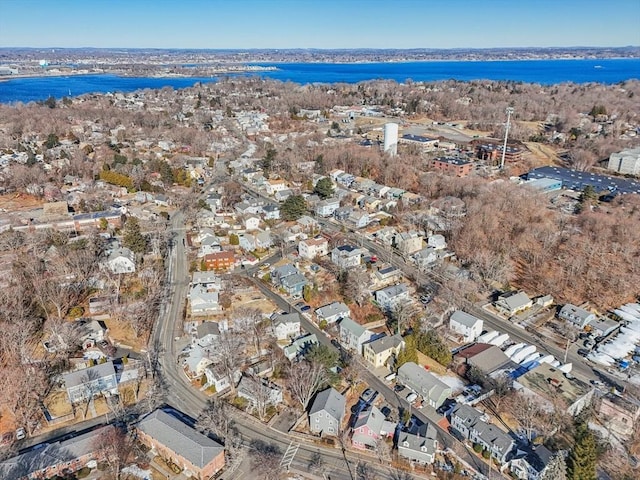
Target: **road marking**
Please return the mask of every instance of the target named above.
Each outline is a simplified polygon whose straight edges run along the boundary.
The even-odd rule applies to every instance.
[[[300,444],[292,440],[287,449],[280,463],[281,466],[288,470],[300,446]]]

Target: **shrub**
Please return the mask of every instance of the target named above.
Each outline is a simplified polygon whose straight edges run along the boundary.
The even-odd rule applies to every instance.
[[[91,473],[91,469],[87,467],[83,467],[82,469],[78,470],[75,474],[76,478],[79,479],[86,478]]]
[[[489,459],[491,454],[490,453],[489,451],[485,449],[485,450],[482,451],[482,454],[483,458],[488,459]]]
[[[479,444],[475,443],[474,445],[473,443],[473,448],[474,452],[479,453],[481,453],[483,451],[483,447]]]
[[[81,306],[76,306],[72,308],[71,308],[68,314],[69,318],[77,318],[81,317],[84,313],[84,308]]]

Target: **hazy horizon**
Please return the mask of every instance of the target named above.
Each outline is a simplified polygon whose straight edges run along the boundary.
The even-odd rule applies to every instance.
[[[464,0],[402,0],[394,2],[387,0],[327,0],[320,2],[301,0],[236,0],[232,2],[215,0],[188,0],[178,3],[167,0],[113,0],[108,2],[85,0],[0,0],[3,14],[0,18],[0,48],[86,48],[236,50],[318,49],[322,50],[385,49],[432,49],[541,48],[610,48],[640,45],[640,3],[636,0],[569,0],[558,2],[554,0],[524,1],[486,0],[479,2]]]

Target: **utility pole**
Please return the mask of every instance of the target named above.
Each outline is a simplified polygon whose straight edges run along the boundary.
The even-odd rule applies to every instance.
[[[502,155],[501,159],[500,170],[504,169],[505,158],[509,131],[510,127],[510,118],[514,111],[514,107],[506,107],[507,118],[504,141],[503,146]]]

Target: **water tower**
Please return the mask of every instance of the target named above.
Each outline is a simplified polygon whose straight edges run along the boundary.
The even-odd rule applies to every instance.
[[[385,152],[389,153],[389,155],[394,156],[397,154],[398,134],[398,123],[386,123],[384,126],[384,137],[383,148]]]

